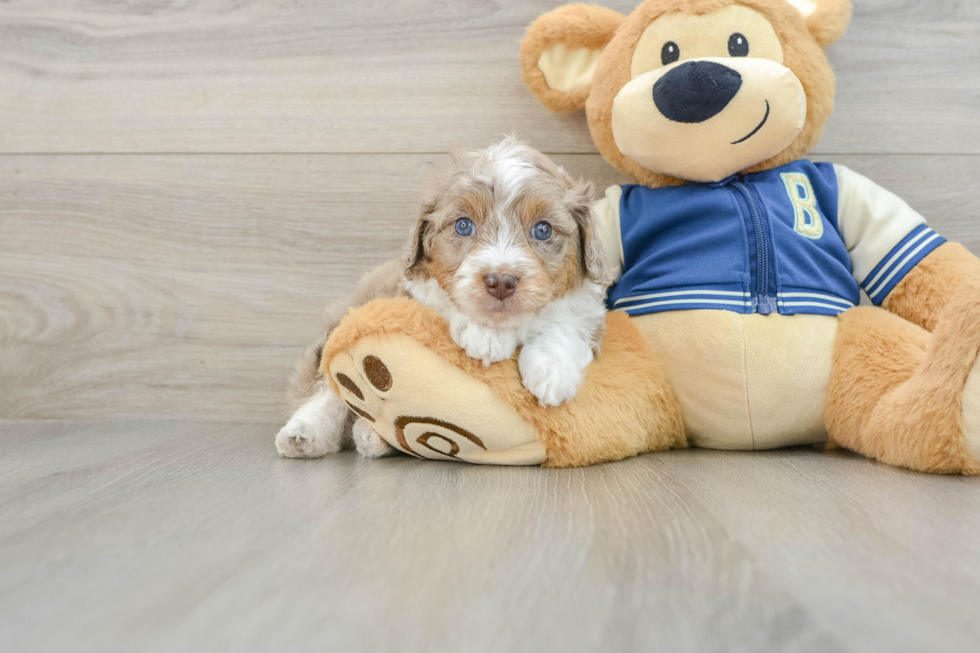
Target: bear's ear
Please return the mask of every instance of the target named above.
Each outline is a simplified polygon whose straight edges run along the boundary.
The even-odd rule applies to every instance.
[[[792,5],[803,15],[808,30],[822,48],[826,48],[841,38],[847,30],[852,14],[852,0],[786,0]]]
[[[624,20],[623,14],[595,5],[571,4],[556,9],[541,16],[530,25],[521,44],[523,79],[531,91],[544,106],[555,112],[571,112],[584,108],[591,87],[592,77],[602,52]]]

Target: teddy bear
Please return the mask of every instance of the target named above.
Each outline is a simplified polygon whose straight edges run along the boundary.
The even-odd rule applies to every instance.
[[[608,294],[607,344],[588,370],[579,394],[566,405],[540,409],[522,387],[514,359],[483,368],[458,351],[437,315],[407,299],[380,300],[348,314],[326,346],[321,368],[352,408],[371,418],[377,431],[397,449],[418,457],[486,463],[574,466],[613,460],[644,452],[689,446],[756,451],[803,444],[842,447],[888,464],[934,473],[980,474],[980,372],[975,372],[980,341],[980,259],[927,227],[925,219],[901,199],[845,166],[808,161],[805,154],[819,141],[834,104],[835,79],[823,50],[842,36],[851,18],[850,0],[646,0],[627,16],[595,5],[571,4],[546,13],[531,24],[521,45],[523,79],[534,96],[552,112],[585,111],[592,138],[606,161],[638,182],[609,188],[595,206],[597,234],[616,279]],[[365,361],[385,369],[379,386],[366,370]],[[352,381],[351,389],[336,385],[337,373]],[[863,288],[872,305],[859,305]]]

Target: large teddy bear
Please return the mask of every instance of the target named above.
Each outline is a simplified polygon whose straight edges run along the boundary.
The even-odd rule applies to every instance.
[[[822,49],[842,36],[850,20],[850,0],[646,0],[629,16],[592,5],[566,5],[542,16],[530,26],[520,49],[525,81],[537,99],[554,112],[585,110],[592,136],[605,159],[639,183],[609,188],[596,207],[598,232],[617,280],[609,294],[610,315],[604,351],[589,369],[579,394],[567,405],[544,410],[521,385],[515,359],[485,368],[459,352],[436,314],[409,300],[380,300],[347,315],[323,352],[323,370],[355,411],[371,419],[377,431],[397,449],[420,457],[512,464],[581,465],[685,445],[746,450],[819,443],[841,446],[887,463],[937,473],[980,474],[980,373],[974,373],[980,342],[980,261],[964,248],[939,236],[902,200],[846,167],[804,159],[820,138],[834,102],[834,76]],[[875,306],[858,307],[862,287]]]

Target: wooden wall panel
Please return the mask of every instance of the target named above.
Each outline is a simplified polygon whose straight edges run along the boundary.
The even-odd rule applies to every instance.
[[[625,180],[596,156],[582,116],[553,116],[536,104],[518,79],[517,44],[528,22],[560,2],[484,0],[353,3],[273,0],[213,1],[10,0],[0,4],[0,385],[0,416],[75,418],[178,417],[250,421],[279,419],[284,379],[294,358],[313,334],[322,305],[348,291],[363,271],[397,253],[414,219],[424,179],[443,162],[450,143],[477,148],[511,130],[601,186]],[[845,162],[896,190],[948,235],[980,251],[976,192],[980,163],[980,5],[952,0],[861,0],[849,35],[829,52],[839,77],[838,107],[817,155]],[[609,5],[629,11],[634,0],[616,0]]]
[[[570,153],[595,151],[581,116],[553,116],[537,104],[520,82],[518,43],[527,25],[538,15],[562,3],[556,0],[366,1],[209,0],[112,2],[9,0],[0,4],[0,152],[444,152],[452,142],[481,145],[505,132],[523,133],[544,151]],[[858,0],[851,32],[828,52],[840,78],[838,106],[819,151],[826,153],[980,153],[980,3],[951,0]],[[637,0],[610,0],[607,5],[629,12]]]
[[[285,377],[306,342],[316,334],[319,313],[328,301],[341,298],[369,267],[399,253],[414,222],[424,182],[449,161],[445,155],[208,155],[0,156],[0,411],[0,416],[47,418],[185,418],[275,422],[282,415]],[[980,179],[980,156],[861,156],[837,158],[901,194],[942,232],[980,252],[980,197],[963,179]],[[556,158],[573,173],[595,180],[600,188],[624,179],[596,155],[565,155]]]

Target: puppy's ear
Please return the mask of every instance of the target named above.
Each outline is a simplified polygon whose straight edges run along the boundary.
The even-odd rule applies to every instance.
[[[580,260],[585,275],[588,279],[601,286],[608,286],[612,280],[608,267],[603,247],[596,233],[595,224],[596,219],[593,210],[595,199],[594,187],[591,183],[583,181],[573,182],[569,192],[570,211],[578,226],[580,246]]]
[[[409,247],[406,258],[406,273],[410,274],[415,271],[425,262],[430,260],[429,247],[431,240],[431,215],[435,212],[437,205],[437,199],[430,198],[423,203]]]
[[[808,30],[820,46],[825,48],[834,43],[842,37],[848,28],[852,15],[852,0],[786,0],[803,15]]]
[[[590,92],[593,74],[602,52],[624,20],[623,15],[615,11],[594,5],[570,4],[558,8],[541,16],[530,25],[521,44],[521,54],[524,82],[539,101],[550,110],[557,112],[571,112],[583,109]]]

